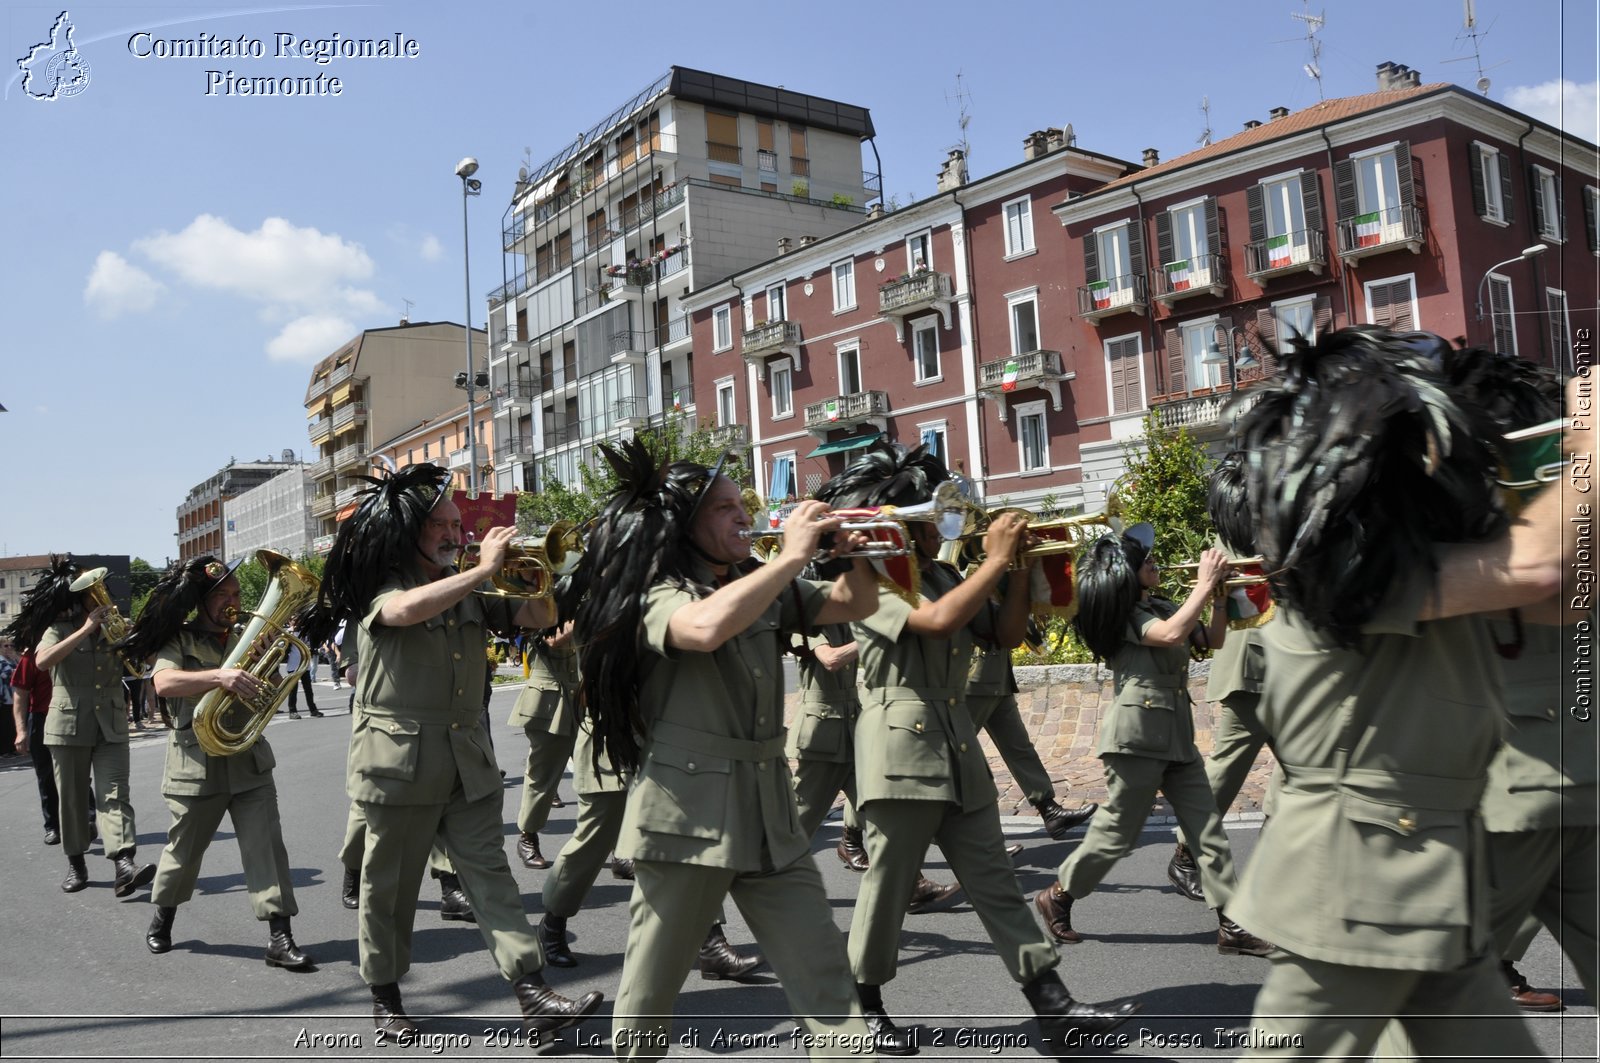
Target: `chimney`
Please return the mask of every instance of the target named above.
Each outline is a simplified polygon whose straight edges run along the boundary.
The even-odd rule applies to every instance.
[[[964,150],[958,148],[951,148],[948,157],[937,175],[936,186],[938,192],[945,192],[966,185],[968,176]]]
[[[1377,82],[1379,91],[1386,91],[1420,87],[1420,73],[1402,64],[1385,61],[1377,66]]]
[[[876,220],[885,216],[885,208],[883,203],[880,199],[869,208],[866,214],[866,220]]]
[[[1251,130],[1257,128],[1263,123],[1258,120],[1251,119],[1245,121],[1243,128],[1246,130]]]
[[[1024,160],[1033,160],[1047,153],[1047,134],[1043,131],[1035,131],[1024,137]]]
[[[1160,163],[1159,150],[1153,147],[1149,147],[1143,150],[1143,165],[1148,168],[1156,166]]]
[[[1282,106],[1278,106],[1270,109],[1269,114],[1269,120],[1274,121],[1287,117],[1290,112],[1288,107]]]
[[[785,255],[791,252],[792,246],[792,241],[790,237],[785,236],[778,238],[777,242],[779,255]]]
[[[1046,150],[1052,152],[1068,146],[1066,134],[1062,129],[1049,127],[1046,131]]]
[[[811,245],[816,242],[817,237],[813,235],[802,235],[800,238],[800,247],[803,248]]]

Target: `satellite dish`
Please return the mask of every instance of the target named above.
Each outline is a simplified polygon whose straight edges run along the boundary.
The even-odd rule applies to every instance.
[[[528,171],[526,167],[519,167],[518,176],[518,180],[521,182],[526,183],[528,176]]]
[[[1487,94],[1491,85],[1490,79],[1485,76],[1480,76],[1475,83],[1476,89],[1482,93]]]

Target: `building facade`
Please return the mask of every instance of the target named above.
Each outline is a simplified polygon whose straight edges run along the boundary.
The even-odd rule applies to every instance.
[[[489,297],[496,490],[536,489],[546,475],[577,486],[580,465],[596,461],[596,443],[625,438],[639,428],[693,413],[695,386],[689,323],[680,301],[687,292],[769,256],[778,240],[823,237],[861,221],[867,201],[880,195],[862,164],[862,144],[874,135],[867,109],[699,71],[675,67],[516,184],[502,234],[509,280]]]
[[[281,461],[231,462],[206,480],[192,488],[177,510],[178,530],[178,559],[185,562],[197,556],[210,555],[225,559],[231,557],[231,539],[224,515],[225,503],[265,483],[284,472],[300,467],[291,450],[286,450]]]
[[[450,469],[455,489],[464,492],[469,488],[468,469],[475,456],[467,444],[469,429],[465,403],[434,417],[427,418],[389,439],[375,444],[372,459],[386,458],[398,468],[430,462]],[[481,398],[474,410],[480,436],[487,436],[492,408],[486,389],[478,392]],[[492,485],[492,464],[486,460],[490,449],[481,445],[477,450],[481,489],[488,490]]]
[[[223,502],[223,518],[229,558],[251,558],[258,549],[270,549],[293,559],[309,555],[316,530],[310,507],[313,485],[305,465],[296,463],[269,480]]]

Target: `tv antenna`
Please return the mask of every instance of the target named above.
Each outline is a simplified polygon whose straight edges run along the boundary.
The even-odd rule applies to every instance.
[[[958,109],[958,124],[960,138],[955,147],[961,150],[964,157],[970,158],[970,145],[968,139],[968,129],[971,119],[969,107],[971,95],[965,90],[962,71],[958,70],[956,77],[956,87],[954,92],[945,94],[947,102],[956,102]]]
[[[407,298],[402,297],[402,301],[405,305],[404,320],[409,323],[411,316],[411,310],[415,303],[414,301]]]
[[[1309,0],[1302,0],[1306,10],[1300,13],[1291,13],[1290,17],[1302,22],[1306,25],[1305,39],[1309,45],[1310,61],[1303,65],[1303,69],[1309,78],[1316,82],[1319,100],[1324,99],[1320,61],[1322,43],[1317,35],[1326,24],[1325,13],[1320,12],[1313,16],[1309,11]]]
[[[1209,96],[1203,96],[1200,108],[1204,116],[1205,124],[1202,133],[1197,142],[1202,146],[1209,146],[1212,142],[1213,133],[1210,121],[1210,111]]]
[[[1463,31],[1455,38],[1458,43],[1465,37],[1471,40],[1473,54],[1470,58],[1474,61],[1477,74],[1475,89],[1487,97],[1492,82],[1486,75],[1486,70],[1494,68],[1505,63],[1497,63],[1486,69],[1483,64],[1479,41],[1488,35],[1489,29],[1479,29],[1475,13],[1475,0],[1464,0],[1464,22]],[[1469,57],[1459,56],[1451,59],[1441,60],[1441,63],[1464,62]]]

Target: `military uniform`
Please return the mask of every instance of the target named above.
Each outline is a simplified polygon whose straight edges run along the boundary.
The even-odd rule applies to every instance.
[[[797,762],[794,771],[795,798],[803,834],[812,839],[841,791],[851,800],[846,806],[847,826],[854,826],[854,730],[860,709],[857,687],[858,663],[852,663],[830,672],[812,655],[797,658],[799,703],[785,749],[786,757]],[[849,645],[848,627],[833,634],[836,644],[827,635],[814,635],[807,639],[809,649],[835,644]]]
[[[969,625],[947,640],[916,635],[905,628],[914,608],[891,590],[882,589],[877,612],[854,625],[864,685],[861,714],[856,729],[856,783],[869,863],[854,910],[849,941],[850,961],[857,982],[874,987],[891,981],[896,973],[901,926],[929,841],[938,841],[1010,974],[1018,983],[1028,983],[1058,965],[1057,949],[1036,923],[1017,886],[1000,827],[995,786],[964,701],[972,642]],[[937,563],[923,569],[923,597],[934,601],[955,587],[961,578],[947,566]]]
[[[388,581],[373,598],[354,633],[360,659],[348,769],[348,792],[367,824],[360,896],[360,957],[362,978],[373,987],[397,982],[410,966],[412,928],[423,869],[436,838],[452,859],[483,936],[502,975],[510,981],[542,969],[542,957],[506,859],[501,816],[501,779],[481,720],[487,629],[512,627],[508,603],[471,594],[439,614],[412,625],[390,628],[377,620],[385,601],[426,581],[412,568]]]
[[[827,586],[798,579],[751,626],[708,654],[671,649],[667,640],[672,614],[697,599],[689,591],[662,581],[647,591],[642,630],[648,653],[639,700],[648,721],[639,773],[628,799],[617,853],[635,860],[636,883],[630,906],[630,930],[613,1024],[613,1040],[618,1057],[658,1058],[666,1054],[673,1005],[723,896],[731,893],[783,986],[792,1010],[817,1040],[811,1054],[831,1058],[850,1046],[871,1045],[818,869],[799,823],[784,746],[783,691],[780,637],[808,626],[826,600]]]
[[[82,856],[90,847],[89,816],[98,809],[98,830],[107,857],[132,856],[137,846],[137,831],[131,799],[128,720],[121,682],[125,668],[99,628],[78,642],[73,651],[51,668],[53,691],[43,739],[50,750],[60,803],[59,817],[63,851],[67,857]],[[37,655],[69,637],[82,626],[81,618],[53,623],[44,633],[35,649]],[[92,776],[95,810],[86,806]]]
[[[1213,732],[1213,749],[1205,764],[1206,773],[1214,795],[1218,812],[1225,815],[1236,798],[1268,737],[1257,716],[1261,688],[1265,670],[1260,626],[1230,632],[1224,644],[1211,658],[1206,698],[1218,705]],[[1267,799],[1269,805],[1273,793],[1269,789]]]
[[[1141,640],[1154,625],[1172,616],[1179,607],[1163,598],[1145,598],[1135,607],[1122,646],[1108,663],[1113,672],[1114,699],[1099,723],[1096,751],[1105,768],[1108,797],[1079,846],[1059,868],[1059,886],[1076,900],[1088,895],[1118,861],[1134,849],[1158,792],[1166,796],[1202,868],[1202,887],[1207,903],[1218,910],[1228,906],[1236,883],[1231,852],[1195,740],[1192,704],[1187,688],[1189,655],[1187,639],[1171,647],[1146,646]]]
[[[973,623],[976,645],[966,684],[966,705],[975,730],[986,731],[1016,783],[1030,802],[1037,804],[1055,798],[1055,788],[1022,721],[1016,697],[1018,691],[1010,651],[995,641],[996,604],[989,602],[979,612]]]
[[[584,899],[616,845],[621,830],[627,794],[627,781],[612,769],[609,759],[603,757],[599,769],[594,764],[594,742],[590,726],[584,722],[579,724],[573,758],[573,784],[578,800],[577,818],[573,833],[556,857],[542,885],[542,900],[546,913],[565,919],[576,915],[581,910]]]
[[[541,640],[535,640],[530,655],[530,673],[507,722],[510,726],[524,728],[529,743],[520,808],[517,821],[521,833],[535,835],[546,826],[559,783],[574,750],[578,730],[575,710],[578,679],[577,649],[572,643],[554,649]]]
[[[1399,589],[1367,625],[1357,647],[1342,649],[1281,606],[1277,620],[1263,629],[1266,669],[1260,715],[1285,774],[1271,823],[1261,836],[1230,911],[1239,922],[1279,944],[1250,1024],[1259,1037],[1246,1058],[1286,1055],[1323,1057],[1368,1053],[1391,1014],[1400,1019],[1420,1053],[1443,1056],[1538,1054],[1523,1024],[1502,1018],[1516,1014],[1490,951],[1487,860],[1477,808],[1501,733],[1498,659],[1480,616],[1417,622],[1427,584],[1418,579]],[[1447,1020],[1419,1021],[1426,1014],[1446,1014]]]
[[[191,899],[205,853],[225,813],[230,817],[239,846],[246,888],[257,920],[298,914],[279,815],[273,771],[276,759],[264,735],[245,752],[223,757],[209,756],[199,745],[193,729],[194,711],[201,698],[171,699],[174,728],[169,739],[161,792],[173,817],[152,888],[151,902],[158,907],[176,907]],[[157,653],[153,675],[169,669],[197,672],[220,668],[237,641],[237,634],[228,634],[225,642],[186,624]]]

